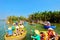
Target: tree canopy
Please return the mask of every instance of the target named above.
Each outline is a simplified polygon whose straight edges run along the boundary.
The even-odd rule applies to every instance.
[[[29,15],[28,18],[27,18],[23,16],[18,17],[16,16],[10,16],[8,17],[8,21],[12,23],[14,21],[26,20],[24,21],[28,20],[30,22],[34,21],[35,22],[42,20],[43,21],[49,21],[55,23],[60,23],[60,11],[45,11],[43,12],[36,12],[34,13]]]
[[[30,15],[29,18],[31,20],[37,21],[40,20],[53,22],[56,23],[54,22],[59,23],[60,21],[60,11],[52,11],[54,12],[50,11],[46,11],[42,12],[36,12]]]

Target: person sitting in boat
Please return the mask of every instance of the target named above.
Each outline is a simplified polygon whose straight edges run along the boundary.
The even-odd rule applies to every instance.
[[[12,29],[13,31],[13,36],[14,34],[19,35],[20,34],[19,29],[18,23],[13,23]]]
[[[31,38],[33,38],[35,40],[40,40],[40,36],[36,34],[34,35],[36,36],[31,36]]]
[[[22,20],[20,20],[20,24],[23,24],[25,22]]]
[[[18,23],[15,24],[16,29],[19,29]]]
[[[45,30],[46,29],[50,28],[51,25],[49,21],[45,21],[44,26]]]
[[[48,40],[55,40],[55,34],[54,29],[50,28],[48,30]]]
[[[15,26],[16,28],[16,35],[19,35],[20,33],[20,29],[18,25],[18,24],[17,22]]]
[[[42,32],[40,32],[41,40],[45,40],[45,34]]]
[[[20,24],[20,28],[24,28],[23,24]]]
[[[52,26],[51,25],[49,21],[45,21],[44,25],[48,26]]]
[[[12,31],[16,30],[15,29],[16,24],[14,22],[11,28],[12,28]]]
[[[12,36],[13,34],[12,28],[10,27],[9,27],[7,32],[7,36]]]
[[[39,31],[37,30],[35,30],[35,35],[30,37],[33,38],[35,40],[40,40],[40,38]]]

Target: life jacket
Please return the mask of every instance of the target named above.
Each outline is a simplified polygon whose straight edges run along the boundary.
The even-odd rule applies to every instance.
[[[48,32],[48,36],[49,38],[53,38],[55,36],[53,32]]]

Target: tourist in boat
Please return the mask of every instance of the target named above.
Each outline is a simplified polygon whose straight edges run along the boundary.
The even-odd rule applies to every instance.
[[[45,36],[44,32],[40,32],[41,40],[45,40]]]
[[[25,22],[22,20],[20,20],[20,24],[23,24]]]
[[[7,35],[8,33],[8,36],[12,36],[13,34],[12,28],[10,26],[8,29]]]
[[[52,26],[51,25],[49,21],[45,21],[44,24],[44,25],[48,26]]]
[[[16,29],[19,29],[18,23],[15,24]]]
[[[40,40],[40,36],[37,34],[34,35],[36,36],[31,36],[31,38],[33,38],[35,40]]]
[[[24,28],[23,24],[20,24],[20,28]]]
[[[16,32],[15,30],[15,32],[17,36],[20,34],[20,30],[18,24],[19,23],[15,23]]]
[[[39,31],[37,30],[35,30],[35,35],[31,36],[31,38],[33,38],[35,40],[40,40],[40,38]]]
[[[18,23],[13,23],[12,29],[13,31],[13,36],[14,34],[19,35],[20,34],[19,29]]]
[[[44,24],[44,28],[46,29],[50,28],[51,25],[49,21],[45,21]]]
[[[16,24],[14,22],[12,26],[12,31],[16,30],[15,29]]]
[[[55,34],[54,29],[50,28],[48,30],[48,40],[55,40]]]

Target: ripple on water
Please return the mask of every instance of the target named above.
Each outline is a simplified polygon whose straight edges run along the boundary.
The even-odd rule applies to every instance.
[[[4,40],[4,36],[5,32],[4,25],[6,28],[6,26],[5,22],[1,21],[0,22],[0,40]]]

